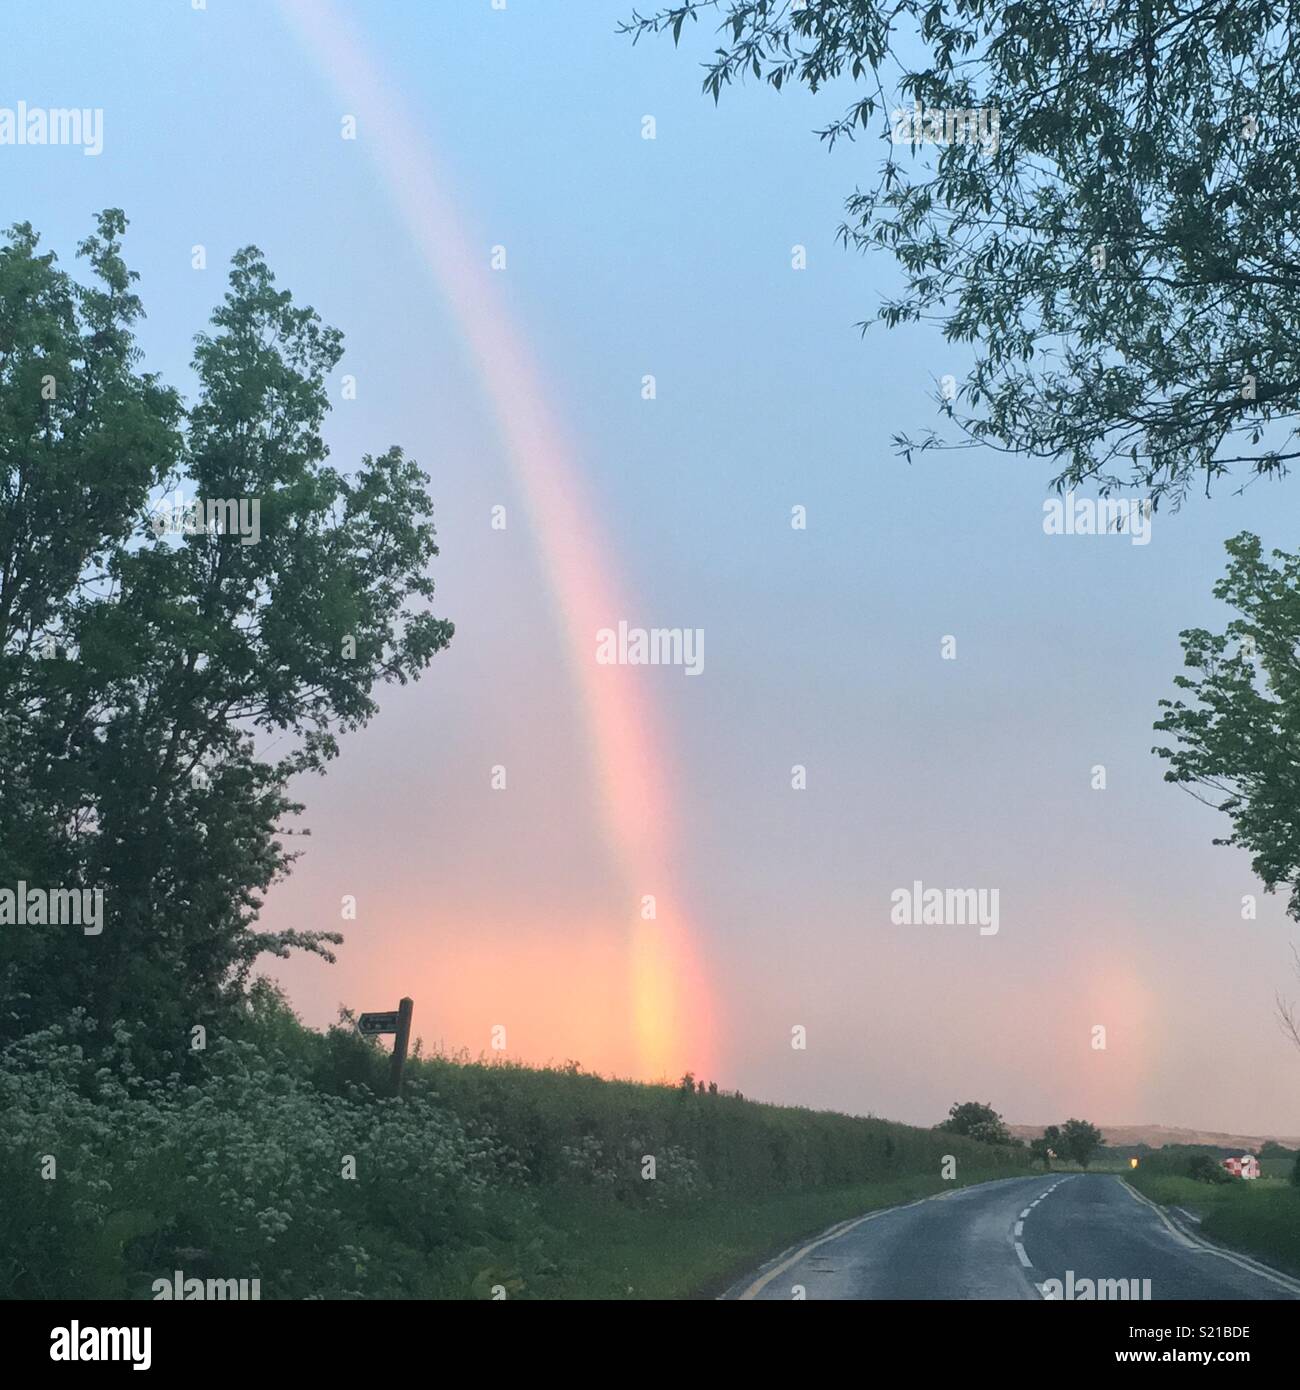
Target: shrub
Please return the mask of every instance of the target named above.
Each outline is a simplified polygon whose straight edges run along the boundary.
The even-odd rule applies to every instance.
[[[1195,1180],[1213,1184],[1231,1183],[1237,1180],[1209,1154],[1196,1154],[1191,1157],[1188,1164],[1188,1175]]]
[[[6,1117],[0,1143],[0,1181],[6,1196],[0,1216],[0,1293],[12,1297],[150,1297],[152,1281],[179,1268],[188,1276],[262,1279],[262,1297],[411,1297],[445,1252],[474,1238],[488,1185],[517,1177],[508,1155],[487,1136],[472,1137],[417,1078],[404,1102],[382,1099],[361,1087],[345,1097],[318,1090],[279,1053],[264,1052],[248,1040],[214,1039],[206,1054],[201,1082],[138,1079],[126,1058],[131,1039],[124,1029],[93,1063],[83,1045],[84,1021],[76,1018],[23,1039],[0,1054],[0,1108]],[[385,1259],[371,1259],[378,1242]]]

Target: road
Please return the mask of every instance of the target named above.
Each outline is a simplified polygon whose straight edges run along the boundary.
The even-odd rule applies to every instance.
[[[1300,1282],[1236,1254],[1212,1248],[1188,1226],[1182,1230],[1115,1175],[1050,1173],[1036,1177],[1007,1179],[960,1189],[844,1222],[778,1257],[733,1286],[724,1297],[740,1299],[940,1300],[1081,1298],[1089,1291],[1083,1280],[1124,1280],[1132,1297],[1153,1299],[1270,1300],[1300,1298]],[[1111,1284],[1103,1293],[1110,1299],[1120,1292]]]

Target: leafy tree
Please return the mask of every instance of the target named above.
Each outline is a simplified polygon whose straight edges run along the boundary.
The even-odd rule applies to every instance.
[[[1011,1144],[1011,1137],[1000,1115],[988,1103],[967,1102],[955,1103],[950,1109],[947,1119],[935,1128],[939,1130],[969,1137],[979,1142],[991,1144]]]
[[[1103,1135],[1100,1129],[1088,1122],[1072,1118],[1067,1120],[1060,1130],[1059,1146],[1054,1145],[1058,1154],[1078,1162],[1085,1170],[1103,1144]]]
[[[1292,1186],[1300,1188],[1300,1152],[1297,1152],[1292,1168],[1290,1176],[1290,1182]]]
[[[833,91],[839,114],[816,132],[826,144],[873,134],[884,146],[877,180],[849,196],[841,237],[848,247],[892,253],[902,286],[878,306],[870,322],[939,322],[948,341],[972,346],[976,361],[952,399],[937,398],[947,433],[895,439],[901,451],[982,444],[1044,460],[1059,487],[1094,479],[1103,490],[1131,483],[1158,501],[1229,474],[1280,475],[1300,451],[1296,422],[1300,406],[1300,255],[1293,214],[1300,188],[1300,133],[1291,108],[1300,77],[1300,0],[1106,0],[968,0],[944,7],[927,0],[820,0],[798,8],[771,0],[683,0],[621,26],[634,39],[664,31],[679,45],[686,26],[703,16],[717,20],[717,44],[704,62],[703,89],[716,100],[737,80]],[[938,128],[895,117],[917,104],[941,115]],[[970,129],[949,114],[985,111],[980,138],[956,138]]]
[[[1300,556],[1275,549],[1266,559],[1259,537],[1244,532],[1225,543],[1230,562],[1212,592],[1237,613],[1221,634],[1193,628],[1180,633],[1187,673],[1176,676],[1173,683],[1187,698],[1159,701],[1163,713],[1154,728],[1173,737],[1176,746],[1158,746],[1153,750],[1170,764],[1164,777],[1229,817],[1233,832],[1212,842],[1242,848],[1250,854],[1252,868],[1269,893],[1286,887],[1288,916],[1300,921]],[[1285,1033],[1300,1048],[1300,1020],[1295,1007],[1279,994],[1276,1008]]]
[[[1164,713],[1154,727],[1174,738],[1176,746],[1153,749],[1170,764],[1164,777],[1229,816],[1233,833],[1213,843],[1244,847],[1251,855],[1252,868],[1270,892],[1284,885],[1289,891],[1287,913],[1300,921],[1300,556],[1275,551],[1265,560],[1259,538],[1244,532],[1225,543],[1230,559],[1226,574],[1215,585],[1214,594],[1237,612],[1222,634],[1194,628],[1180,633],[1185,667],[1192,673],[1175,676],[1174,683],[1186,698],[1159,701]]]
[[[338,751],[337,736],[372,717],[376,682],[416,679],[453,630],[429,611],[428,564],[437,553],[424,474],[396,448],[364,460],[350,476],[329,467],[321,430],[328,403],[325,378],[342,356],[342,337],[281,290],[255,247],[236,253],[226,296],[194,348],[198,392],[192,407],[140,367],[132,328],[143,312],[120,252],[127,219],[113,209],[79,249],[92,270],[88,284],[74,282],[26,224],[13,228],[0,256],[0,885],[103,888],[105,920],[101,936],[53,927],[0,930],[0,1037],[18,1035],[82,1005],[102,1028],[125,1019],[160,1057],[183,1053],[192,1025],[214,1023],[241,997],[256,957],[300,948],[327,956],[339,934],[319,930],[253,931],[265,891],[292,866],[290,778],[323,769]],[[185,485],[199,499],[240,499],[260,505],[260,537],[204,530],[178,538],[159,534],[150,505]]]
[[[1043,1136],[1032,1140],[1029,1147],[1034,1157],[1042,1161],[1045,1169],[1050,1169],[1052,1156],[1061,1156],[1062,1150],[1061,1132],[1058,1126],[1053,1125],[1045,1128]]]
[[[1195,1180],[1218,1185],[1234,1182],[1233,1176],[1211,1154],[1199,1153],[1190,1158],[1188,1166],[1188,1175]]]

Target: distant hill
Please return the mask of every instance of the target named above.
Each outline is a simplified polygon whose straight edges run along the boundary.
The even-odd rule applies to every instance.
[[[1101,1126],[1105,1144],[1112,1147],[1129,1147],[1140,1144],[1155,1148],[1171,1145],[1199,1145],[1231,1149],[1252,1150],[1271,1139],[1289,1149],[1300,1150],[1300,1137],[1288,1137],[1276,1134],[1240,1135],[1156,1125]],[[1009,1125],[1008,1129],[1016,1137],[1026,1141],[1041,1137],[1045,1126]]]

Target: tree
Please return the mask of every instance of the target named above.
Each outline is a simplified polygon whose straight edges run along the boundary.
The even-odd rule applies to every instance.
[[[0,930],[0,1037],[17,1035],[83,1005],[102,1028],[130,1021],[162,1059],[183,1053],[193,1024],[212,1024],[241,997],[257,956],[300,948],[330,957],[335,931],[253,932],[266,889],[286,874],[297,855],[283,844],[301,807],[287,792],[291,776],[322,771],[338,751],[337,735],[369,721],[377,682],[414,680],[452,637],[452,624],[432,616],[427,565],[437,553],[424,474],[395,447],[344,474],[329,466],[321,431],[328,404],[325,378],[342,356],[342,336],[280,289],[256,247],[236,253],[225,298],[196,344],[197,397],[192,407],[139,366],[132,328],[143,312],[120,252],[127,219],[113,209],[79,249],[93,272],[88,284],[74,283],[25,223],[13,229],[0,257],[0,885],[103,889],[105,923],[97,938],[64,929]],[[157,500],[187,486],[197,498],[242,502],[258,533],[217,528],[171,537],[158,525]]]
[[[1294,346],[1300,321],[1300,251],[1292,218],[1300,183],[1300,133],[1290,108],[1300,77],[1299,0],[1107,0],[968,0],[950,7],[923,0],[822,0],[798,8],[768,0],[685,0],[621,26],[634,39],[665,31],[679,45],[685,25],[705,15],[718,19],[717,45],[704,64],[703,89],[717,101],[726,87],[750,77],[773,88],[851,86],[849,103],[817,133],[827,145],[873,132],[885,146],[878,180],[849,197],[840,236],[848,247],[892,253],[903,283],[870,320],[886,324],[937,321],[949,343],[970,345],[976,360],[958,391],[936,397],[948,434],[895,439],[900,451],[981,444],[1042,459],[1061,488],[1094,479],[1104,491],[1130,483],[1158,501],[1230,474],[1278,475],[1300,452],[1300,363]]]
[[[1160,746],[1152,750],[1169,763],[1164,777],[1229,817],[1233,833],[1213,843],[1244,847],[1251,855],[1252,868],[1270,893],[1284,885],[1289,891],[1287,912],[1300,921],[1300,658],[1300,556],[1275,551],[1265,560],[1259,538],[1244,532],[1225,543],[1230,564],[1212,592],[1238,613],[1220,634],[1193,628],[1179,633],[1188,673],[1174,677],[1174,684],[1186,697],[1158,702],[1164,712],[1154,728],[1174,737],[1176,747]]]
[[[1188,1165],[1188,1176],[1195,1180],[1217,1185],[1222,1185],[1236,1181],[1233,1177],[1213,1155],[1205,1153],[1191,1155]]]
[[[1043,1162],[1045,1170],[1050,1169],[1052,1156],[1061,1156],[1062,1150],[1061,1130],[1056,1125],[1045,1127],[1044,1134],[1040,1137],[1031,1141],[1030,1148],[1032,1155]]]
[[[1055,1148],[1059,1155],[1077,1161],[1085,1170],[1103,1144],[1103,1135],[1100,1129],[1088,1122],[1071,1118],[1061,1127],[1059,1146]]]
[[[1159,701],[1163,714],[1153,727],[1174,737],[1175,746],[1158,746],[1152,750],[1169,763],[1165,778],[1229,817],[1233,832],[1212,842],[1246,849],[1266,892],[1288,889],[1287,913],[1300,921],[1300,556],[1275,549],[1266,560],[1258,537],[1243,532],[1226,543],[1229,565],[1212,592],[1237,613],[1221,634],[1192,628],[1179,633],[1187,674],[1175,675],[1174,684],[1187,698]],[[1276,1004],[1284,1030],[1300,1048],[1300,1020],[1293,1006],[1279,995]]]
[[[987,1103],[967,1102],[953,1104],[946,1120],[937,1126],[939,1130],[965,1136],[982,1143],[993,1144],[1011,1144],[1011,1137],[1000,1115]]]

